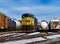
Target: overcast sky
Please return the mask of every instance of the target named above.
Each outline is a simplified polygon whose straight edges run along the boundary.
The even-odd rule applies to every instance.
[[[39,21],[42,21],[40,20],[47,19],[45,20],[49,21],[54,18],[59,18],[60,20],[60,0],[0,0],[0,12],[1,12],[8,16],[12,18],[21,19],[21,15],[24,13],[30,13],[35,15],[35,18],[36,16]]]

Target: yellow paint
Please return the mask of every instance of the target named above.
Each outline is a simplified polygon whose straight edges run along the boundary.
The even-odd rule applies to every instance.
[[[22,25],[27,25],[34,26],[34,18],[28,17],[26,17],[22,19]]]

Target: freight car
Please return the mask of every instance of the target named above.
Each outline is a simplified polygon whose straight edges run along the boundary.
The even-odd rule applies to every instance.
[[[46,20],[42,20],[40,24],[41,28],[40,31],[41,31],[45,32],[49,30],[48,22]]]
[[[34,17],[34,15],[27,13],[26,13],[22,15],[22,21],[21,28],[23,31],[24,32],[33,32],[37,30],[38,29],[37,24],[37,19],[38,18]]]
[[[55,18],[51,20],[49,24],[49,30],[52,31],[56,31],[60,30],[60,20],[56,18]]]
[[[16,29],[16,23],[13,19],[9,18],[8,19],[8,31],[15,31]]]
[[[0,31],[5,31],[6,30],[7,32],[8,28],[8,17],[5,15],[1,13],[0,14]]]
[[[3,31],[7,31],[15,29],[16,25],[15,26],[16,23],[5,15],[1,13],[0,14],[0,32]]]
[[[16,30],[20,30],[21,22],[19,20],[13,19],[16,23]]]

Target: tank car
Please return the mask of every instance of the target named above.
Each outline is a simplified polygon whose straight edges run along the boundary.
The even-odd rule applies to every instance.
[[[37,18],[34,17],[34,15],[27,13],[26,13],[22,15],[22,22],[21,26],[22,24],[21,28],[23,31],[24,32],[32,32],[36,31],[37,27]]]
[[[46,20],[42,20],[40,25],[41,27],[40,31],[41,30],[42,31],[46,31],[44,32],[48,31],[49,27],[48,26],[48,22]]]
[[[55,18],[51,20],[49,24],[49,27],[51,31],[58,31],[60,28],[60,20],[56,18]]]
[[[14,20],[16,23],[16,30],[20,30],[21,22],[15,19]]]

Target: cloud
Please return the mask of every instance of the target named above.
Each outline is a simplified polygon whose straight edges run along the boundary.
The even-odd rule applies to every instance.
[[[60,16],[59,14],[60,14],[60,0],[52,0],[50,2],[48,0],[47,3],[43,1],[41,2],[41,0],[35,0],[33,1],[33,0],[2,0],[0,1],[0,11],[8,16],[13,17],[17,19],[18,18],[18,19],[21,19],[21,16],[23,13],[31,13],[34,14],[39,20],[46,19],[48,20],[55,17],[60,18],[59,16]],[[44,3],[46,3],[45,5]],[[40,2],[41,2],[41,3]]]
[[[26,7],[22,6],[24,7],[13,7],[14,10],[25,12],[32,13],[52,13],[59,12],[60,11],[60,7],[52,6],[38,6]]]
[[[31,13],[35,15],[39,20],[40,21],[43,19],[45,19],[49,21],[48,19],[50,19],[50,20],[54,18],[59,18],[60,14],[60,7],[54,6],[50,5],[52,6],[29,6],[31,7],[25,6],[23,6],[19,7],[21,6],[15,7],[12,8],[17,11],[21,11],[22,13],[19,14],[26,13]]]

